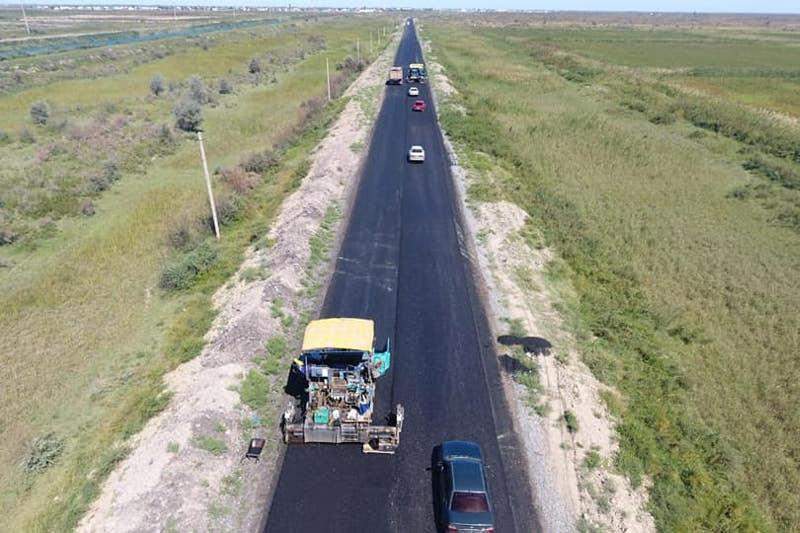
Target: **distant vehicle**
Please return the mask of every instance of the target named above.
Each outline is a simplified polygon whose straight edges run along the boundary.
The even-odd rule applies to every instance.
[[[442,529],[447,532],[494,533],[494,518],[488,490],[481,450],[477,443],[466,441],[447,441],[434,450],[434,462],[432,466],[435,479],[437,518]]]
[[[413,86],[408,88],[408,96],[419,96],[419,90],[417,87]]]
[[[422,146],[417,145],[413,145],[409,150],[408,155],[408,162],[425,162],[425,152]]]
[[[424,63],[411,63],[408,67],[408,82],[425,83],[427,76],[427,74]]]
[[[403,83],[403,68],[400,66],[395,66],[390,68],[388,77],[387,81],[387,85],[398,85]]]
[[[422,100],[416,100],[412,106],[412,111],[421,112],[425,111],[426,107],[426,103]]]

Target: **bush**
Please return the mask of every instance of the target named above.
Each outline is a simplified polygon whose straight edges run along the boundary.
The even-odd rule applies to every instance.
[[[276,360],[284,358],[288,351],[288,345],[286,339],[280,336],[274,336],[267,340],[265,347],[268,353],[268,358],[270,357]]]
[[[38,474],[54,464],[63,451],[64,447],[64,441],[56,437],[54,433],[50,433],[46,435],[38,438],[33,441],[29,454],[23,465],[25,470],[30,473]]]
[[[97,193],[107,190],[113,183],[119,180],[120,174],[118,166],[115,160],[107,160],[104,164],[101,172],[89,178],[89,188],[90,192]]]
[[[344,70],[352,72],[359,72],[363,70],[366,66],[366,61],[362,59],[357,60],[350,56],[347,56],[343,62],[337,63],[336,68],[338,70]]]
[[[10,136],[7,132],[0,130],[0,144],[4,144],[9,142],[11,141],[11,137]]]
[[[199,104],[202,105],[209,102],[209,97],[205,86],[202,80],[199,76],[195,75],[189,78],[188,96]]]
[[[272,151],[263,151],[250,156],[240,165],[246,172],[250,172],[258,174],[263,174],[278,165],[279,161]]]
[[[150,91],[154,96],[160,96],[166,89],[166,81],[164,77],[160,74],[156,74],[151,80],[149,85]]]
[[[745,161],[742,165],[744,169],[755,173],[788,189],[800,189],[800,173],[795,170],[788,164],[778,160],[768,160],[767,158],[756,155]]]
[[[593,470],[600,466],[602,462],[602,459],[599,453],[596,449],[591,449],[586,455],[583,462],[584,466],[589,470]]]
[[[223,226],[235,221],[241,208],[242,204],[240,198],[228,191],[223,190],[215,196],[216,211],[217,213],[219,224]],[[207,220],[209,229],[213,230],[213,219],[210,215]]]
[[[20,134],[19,141],[25,144],[32,144],[36,142],[36,139],[32,132],[27,128],[23,128]]]
[[[190,132],[194,132],[198,131],[202,123],[203,118],[201,105],[197,101],[190,97],[185,96],[174,106],[173,113],[176,119],[176,127],[184,131]]]
[[[35,124],[40,125],[46,125],[50,117],[50,107],[48,103],[44,101],[38,101],[31,105],[30,114],[32,119]]]
[[[219,82],[219,86],[218,90],[219,94],[231,94],[233,91],[233,87],[231,83],[226,79],[221,79]]]
[[[227,446],[224,441],[210,436],[199,436],[194,439],[194,445],[199,448],[209,452],[213,455],[218,456],[228,451]]]
[[[229,186],[232,190],[238,194],[247,194],[259,184],[259,176],[255,173],[245,171],[240,165],[235,167],[223,169],[218,172],[222,181]]]
[[[185,216],[177,222],[176,226],[169,234],[167,238],[168,243],[174,250],[187,250],[193,247],[198,238],[199,229],[197,221],[187,216]]]
[[[204,242],[195,249],[166,266],[161,275],[159,285],[162,289],[169,290],[184,290],[190,287],[199,276],[210,268],[216,263],[218,256],[217,250],[213,246],[206,242]]]
[[[243,403],[256,410],[266,407],[267,403],[267,395],[269,391],[269,385],[266,376],[260,372],[255,370],[251,370],[241,384],[240,398]]]
[[[308,42],[314,49],[319,50],[323,50],[327,49],[326,41],[324,37],[320,35],[313,35],[308,38]]]
[[[91,200],[85,200],[81,206],[81,213],[86,216],[93,216],[96,212],[95,206]]]
[[[166,155],[172,153],[176,146],[176,139],[172,128],[166,124],[162,124],[154,127],[151,129],[152,140],[151,144],[154,154]]]
[[[8,227],[2,227],[0,230],[0,246],[5,245],[11,244],[16,241],[19,237],[18,233],[12,229]]]
[[[578,431],[579,427],[577,418],[575,414],[570,410],[566,410],[563,414],[563,419],[569,432],[574,434]]]
[[[248,71],[252,74],[258,74],[262,72],[262,70],[260,62],[257,58],[252,58],[250,62],[248,67]]]

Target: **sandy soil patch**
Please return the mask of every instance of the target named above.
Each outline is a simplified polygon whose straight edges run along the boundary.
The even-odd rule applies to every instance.
[[[458,154],[444,133],[453,163],[452,172],[478,257],[472,260],[477,261],[489,298],[487,310],[495,335],[507,334],[510,329],[522,329],[526,335],[546,340],[553,347],[539,352],[497,344],[497,350],[509,371],[505,377],[506,390],[517,430],[526,448],[535,506],[545,531],[571,531],[596,527],[611,531],[655,531],[653,519],[646,511],[646,487],[632,488],[627,478],[614,471],[613,459],[618,449],[615,437],[615,423],[601,398],[601,393],[615,394],[596,379],[582,362],[574,341],[553,304],[569,287],[557,287],[544,276],[548,265],[557,259],[551,249],[532,247],[522,234],[529,215],[511,202],[482,203],[470,201],[466,192],[470,181],[488,178],[473,174],[458,165]],[[425,42],[426,60],[432,75],[432,85],[439,103],[445,104],[456,92]],[[540,392],[532,394],[531,388],[512,376],[518,365],[514,361],[525,363],[539,374]],[[565,413],[571,413],[578,428],[571,431],[565,422]]]
[[[379,100],[384,96],[381,88],[397,45],[397,37],[374,63],[361,74],[345,95],[352,97],[326,137],[313,151],[310,170],[297,191],[287,198],[268,234],[270,247],[249,249],[237,275],[213,296],[219,313],[206,338],[207,344],[201,355],[170,373],[164,378],[173,396],[168,407],[128,443],[133,450],[105,481],[102,492],[78,527],[78,531],[138,532],[153,531],[249,531],[257,528],[267,501],[283,448],[276,424],[260,421],[247,406],[242,405],[238,391],[244,375],[256,366],[252,358],[265,355],[265,343],[271,336],[297,337],[285,316],[298,317],[301,312],[312,310],[316,302],[308,297],[307,278],[327,279],[330,264],[310,265],[310,240],[317,234],[326,215],[333,206],[344,207],[357,179],[363,153],[350,147],[366,144],[374,116],[365,116],[364,108],[376,111],[380,106],[363,106],[364,92]],[[242,461],[253,426],[258,435],[268,440],[261,462]],[[276,377],[268,401],[279,409],[285,400]],[[255,269],[260,273],[257,279],[242,274]]]

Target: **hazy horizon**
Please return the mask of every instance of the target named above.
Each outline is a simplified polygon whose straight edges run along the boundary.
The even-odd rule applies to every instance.
[[[534,3],[515,0],[501,0],[490,3],[483,0],[446,0],[437,2],[419,1],[387,1],[383,0],[365,1],[332,0],[284,1],[225,0],[151,1],[140,1],[96,0],[85,2],[76,0],[42,2],[26,2],[27,6],[46,5],[111,5],[176,6],[265,7],[337,8],[386,8],[455,9],[476,10],[481,9],[527,11],[538,10],[554,11],[668,13],[747,14],[759,15],[800,14],[800,1],[775,0],[754,6],[750,0],[735,0],[729,1],[713,0],[691,1],[693,0],[659,1],[608,0],[597,2],[589,2],[577,0],[549,1]],[[0,6],[15,7],[21,3],[0,0]]]

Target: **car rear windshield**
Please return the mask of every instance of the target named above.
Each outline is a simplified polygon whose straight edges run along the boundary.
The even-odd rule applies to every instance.
[[[489,511],[487,498],[485,494],[475,493],[455,492],[452,499],[451,510],[458,512],[475,513],[487,512]]]

